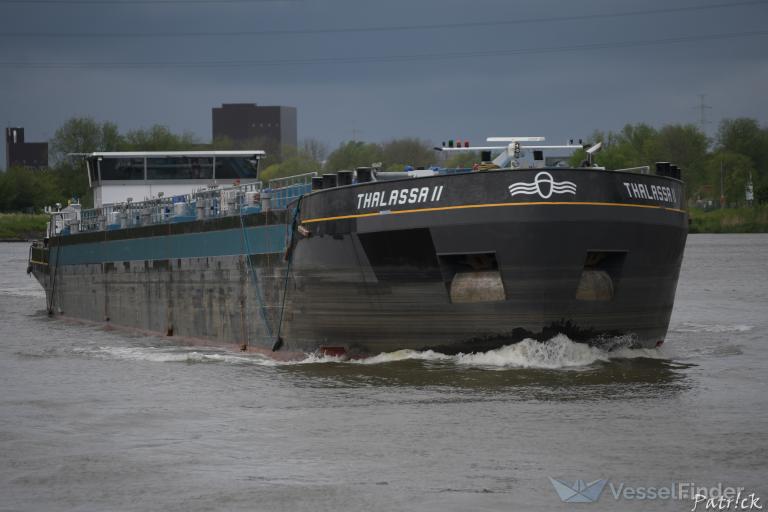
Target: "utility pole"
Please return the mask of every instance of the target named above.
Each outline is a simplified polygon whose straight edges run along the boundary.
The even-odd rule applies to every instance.
[[[721,193],[720,196],[720,205],[721,209],[723,209],[725,205],[724,182],[724,163],[722,159],[721,158],[720,175],[720,189]]]
[[[707,110],[711,110],[713,108],[705,103],[705,94],[699,94],[700,101],[698,107],[696,107],[699,111],[699,127],[702,132],[706,134],[706,125],[711,123],[707,118]]]

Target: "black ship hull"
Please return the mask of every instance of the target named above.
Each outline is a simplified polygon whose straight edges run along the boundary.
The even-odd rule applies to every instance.
[[[447,352],[468,352],[491,349],[526,338],[545,340],[561,332],[574,340],[598,344],[622,342],[650,348],[664,341],[670,317],[687,233],[687,216],[682,210],[682,186],[677,180],[602,171],[549,171],[556,181],[576,183],[576,194],[531,194],[510,196],[510,182],[533,182],[539,171],[495,172],[420,180],[419,193],[426,188],[427,203],[408,208],[398,204],[388,212],[376,204],[374,214],[364,208],[366,195],[381,191],[385,201],[407,188],[410,183],[397,182],[329,191],[305,198],[301,214],[311,235],[297,243],[294,266],[297,301],[291,306],[295,317],[286,326],[286,339],[308,349],[315,342],[340,345],[348,351],[383,352],[406,348]]]

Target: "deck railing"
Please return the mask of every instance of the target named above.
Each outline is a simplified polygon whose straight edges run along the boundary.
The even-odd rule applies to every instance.
[[[57,230],[57,234],[65,235],[80,232],[91,232],[161,224],[255,213],[272,209],[285,209],[300,196],[311,191],[311,178],[318,174],[313,172],[295,176],[270,180],[266,189],[260,181],[232,187],[203,189],[190,194],[162,197],[140,202],[129,202],[107,205],[101,208],[82,210],[78,220],[68,220]]]
[[[269,181],[269,189],[272,195],[272,208],[282,209],[302,195],[311,192],[312,187],[311,182],[312,177],[317,176],[318,172],[313,172],[282,178],[277,178]]]

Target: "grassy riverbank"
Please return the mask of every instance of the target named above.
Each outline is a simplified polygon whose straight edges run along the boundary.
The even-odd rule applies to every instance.
[[[29,240],[43,237],[48,219],[48,215],[42,214],[4,214],[0,213],[0,240]]]
[[[695,209],[689,211],[691,221],[690,228],[690,233],[768,233],[768,205],[750,208],[719,209],[707,212]]]

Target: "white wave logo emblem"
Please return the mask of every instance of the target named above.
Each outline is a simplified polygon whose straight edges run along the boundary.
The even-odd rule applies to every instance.
[[[549,172],[539,172],[535,177],[533,183],[520,182],[514,183],[509,186],[509,191],[511,196],[520,195],[534,195],[538,194],[541,198],[546,199],[550,198],[554,194],[576,194],[577,186],[574,182],[566,181],[557,182]]]

